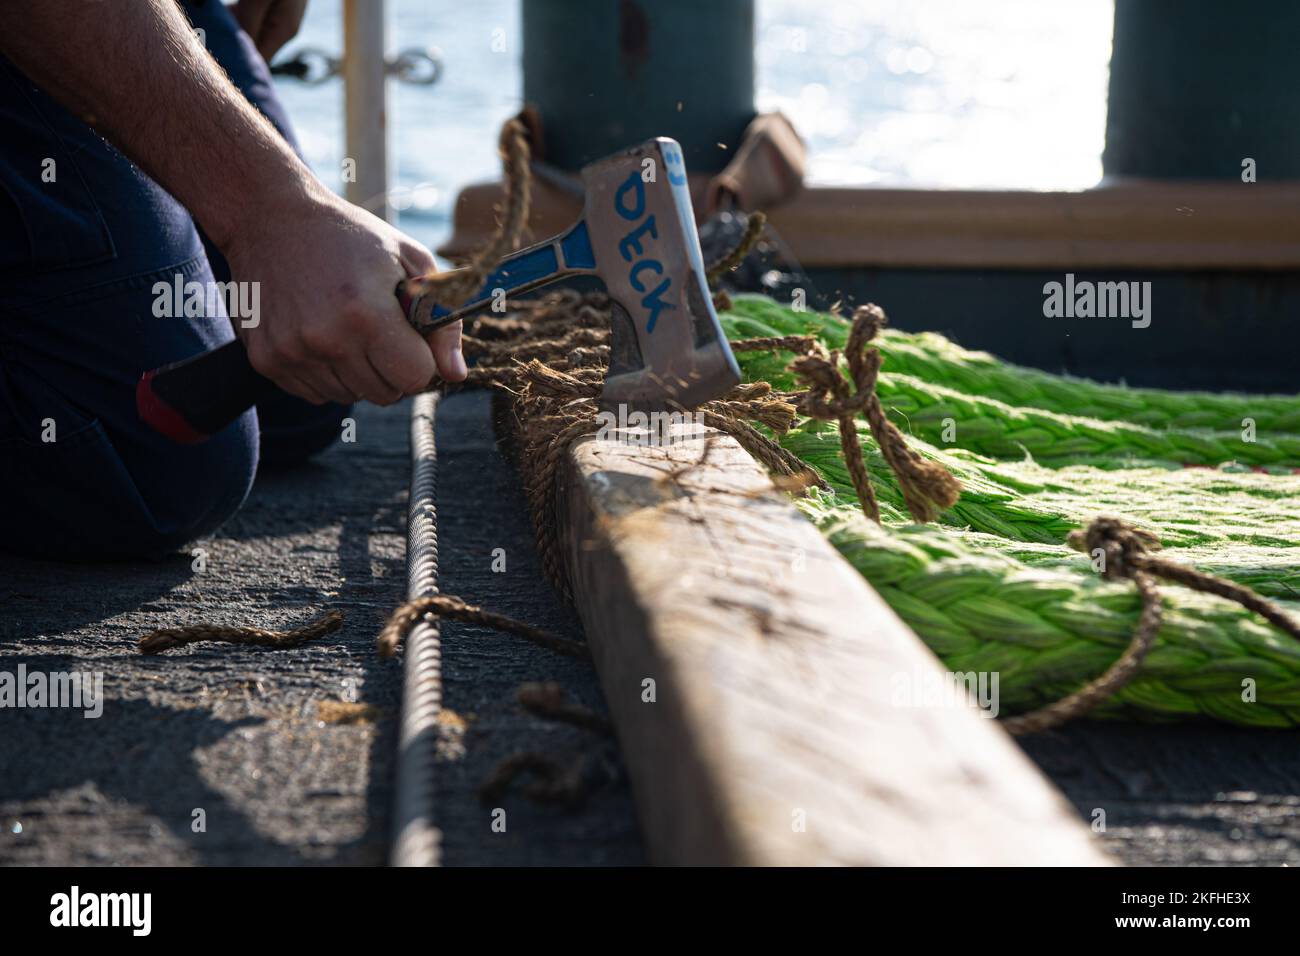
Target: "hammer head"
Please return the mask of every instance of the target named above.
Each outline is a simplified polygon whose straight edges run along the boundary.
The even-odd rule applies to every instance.
[[[740,382],[740,373],[712,305],[680,146],[675,140],[660,137],[587,166],[581,171],[585,186],[585,216],[596,267],[612,301],[611,357],[603,397],[605,405],[623,404],[662,410],[689,409],[722,395]]]

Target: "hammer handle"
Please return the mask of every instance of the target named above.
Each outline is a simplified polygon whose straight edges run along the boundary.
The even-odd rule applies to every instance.
[[[142,420],[160,434],[178,443],[193,443],[205,440],[231,423],[250,407],[273,394],[277,386],[253,369],[243,345],[239,340],[232,340],[225,345],[191,358],[145,373],[137,384],[136,397],[137,411]]]
[[[570,276],[594,273],[597,267],[586,222],[580,219],[566,232],[515,252],[501,259],[496,269],[486,276],[482,286],[464,303],[453,309],[449,309],[419,294],[413,294],[408,281],[399,282],[397,293],[408,320],[417,331],[424,335],[495,304],[506,296],[524,293]]]
[[[161,435],[177,443],[190,444],[204,441],[233,422],[249,408],[274,394],[277,387],[253,368],[242,341],[235,339],[213,350],[145,373],[137,383],[136,404],[139,418]],[[412,320],[414,303],[403,280],[395,290],[404,314]],[[424,333],[451,323],[470,309],[461,309],[454,313],[435,316]]]
[[[138,416],[155,431],[177,443],[190,444],[206,440],[233,422],[249,408],[274,394],[277,386],[253,368],[242,342],[236,339],[213,350],[145,373],[137,383],[136,402]],[[396,293],[405,314],[410,317],[412,302],[407,294],[405,280],[397,286]]]

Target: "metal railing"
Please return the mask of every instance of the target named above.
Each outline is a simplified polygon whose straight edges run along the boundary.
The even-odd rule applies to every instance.
[[[271,66],[273,76],[291,78],[310,85],[319,85],[341,76],[345,87],[345,156],[350,162],[350,174],[345,176],[345,195],[348,200],[391,222],[393,207],[389,199],[389,184],[391,180],[388,81],[390,77],[407,84],[430,86],[438,82],[444,70],[440,53],[434,48],[410,48],[390,57],[387,53],[387,5],[385,0],[343,0],[343,55],[336,56],[318,47],[301,47],[291,56]]]

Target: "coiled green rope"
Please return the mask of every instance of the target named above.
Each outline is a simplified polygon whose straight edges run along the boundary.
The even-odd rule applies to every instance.
[[[1230,462],[1286,470],[1300,465],[1300,413],[1276,397],[1232,396],[1123,389],[1006,365],[984,354],[962,351],[938,335],[886,332],[879,343],[886,362],[877,382],[877,395],[898,427],[934,445],[959,447],[994,457],[1031,459],[1055,467],[1081,461],[1112,469],[1133,464],[1218,465]],[[723,322],[732,338],[811,334],[830,347],[843,348],[846,323],[839,317],[785,309],[766,299],[741,297]],[[794,379],[785,368],[789,357],[770,352],[744,354],[740,358],[747,375],[788,389]],[[1135,397],[1155,394],[1164,415],[1133,408]],[[1079,401],[1067,404],[1060,392],[1078,388]],[[1071,412],[1053,411],[1046,406],[1054,398]],[[1214,428],[1186,425],[1189,421],[1214,422]],[[1101,411],[1111,418],[1089,417],[1091,411]]]
[[[1138,618],[1139,598],[1130,586],[1106,581],[1091,571],[1086,558],[1078,555],[1072,566],[1033,567],[929,525],[877,526],[834,498],[818,495],[800,505],[841,553],[954,672],[999,672],[1000,704],[1006,712],[1021,712],[1059,699],[1105,670],[1127,646]],[[1129,715],[1165,719],[1202,715],[1245,725],[1283,727],[1300,724],[1300,644],[1234,603],[1177,588],[1166,588],[1164,623],[1138,677],[1093,713],[1099,716]],[[1248,687],[1255,695],[1254,703],[1242,700]]]
[[[1067,534],[1100,512],[1120,513],[1160,534],[1164,548],[1227,546],[1237,543],[1275,548],[1300,548],[1300,512],[1292,502],[1300,502],[1300,476],[1277,476],[1198,469],[1108,469],[1079,466],[1063,469],[1048,469],[1031,462],[1015,463],[937,449],[913,438],[912,448],[943,463],[963,484],[962,498],[939,518],[942,523],[1021,542],[1063,544]],[[849,501],[853,488],[842,459],[838,456],[839,437],[830,427],[811,422],[782,436],[780,444],[812,466]],[[901,496],[873,446],[863,449],[881,501],[900,516]]]
[[[1242,418],[1251,418],[1262,433],[1300,435],[1300,402],[1295,397],[1132,388],[1104,384],[1005,363],[986,353],[967,350],[936,333],[908,333],[886,330],[879,342],[886,371],[945,385],[960,392],[992,398],[1012,406],[1041,409],[1076,416],[1162,428],[1205,429],[1230,431],[1242,429]],[[739,338],[773,335],[814,334],[830,348],[843,348],[849,325],[842,317],[809,311],[796,311],[762,296],[738,295],[723,322],[730,337]]]
[[[782,445],[816,469],[833,488],[800,503],[832,542],[953,671],[999,672],[1002,707],[1011,714],[1058,700],[1107,669],[1127,646],[1138,617],[1140,600],[1131,586],[1105,580],[1064,543],[1068,533],[1102,512],[1116,513],[1156,533],[1175,559],[1286,601],[1300,595],[1300,477],[1242,469],[1243,462],[1286,464],[1300,447],[1299,400],[1274,397],[1212,395],[1124,389],[1023,370],[960,349],[938,336],[887,332],[879,344],[886,360],[876,385],[883,404],[903,429],[925,437],[947,416],[953,419],[956,440],[943,448],[912,438],[912,448],[946,466],[965,486],[960,500],[933,525],[913,525],[902,509],[902,494],[863,427],[858,430],[885,526],[877,526],[860,515],[834,426],[810,421],[781,437]],[[1169,719],[1201,715],[1244,725],[1282,727],[1300,724],[1300,644],[1237,604],[1173,587],[1164,589],[1165,619],[1138,676],[1095,713]],[[812,334],[829,347],[843,347],[848,324],[838,317],[789,310],[765,299],[745,296],[722,319],[731,338]],[[748,376],[790,387],[789,356],[758,352],[739,356]],[[1078,389],[1078,406],[1125,420],[1111,423],[1010,405],[1008,401],[1064,402]],[[1255,418],[1259,442],[1246,443],[1234,428],[1244,418]],[[1189,460],[1219,465],[1218,469],[1179,467]]]

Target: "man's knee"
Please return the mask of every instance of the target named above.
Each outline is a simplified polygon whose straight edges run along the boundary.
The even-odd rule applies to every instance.
[[[195,539],[216,531],[239,510],[252,487],[258,467],[258,436],[255,418],[250,412],[230,427],[202,443],[166,450],[152,458],[146,466],[151,471],[146,480],[137,481],[137,486],[144,489],[144,512],[136,517],[131,554],[122,557],[161,557],[173,552]]]
[[[264,466],[283,467],[297,464],[322,451],[345,435],[353,412],[352,406],[332,404],[316,406],[286,393],[278,392],[259,404],[257,409],[261,439],[260,450],[261,461]]]
[[[13,448],[6,467],[0,468],[0,486],[7,503],[0,546],[17,553],[65,561],[137,560],[163,558],[195,539],[216,530],[237,511],[250,490],[257,467],[257,432],[252,414],[203,444],[172,449],[157,445],[142,452],[136,447],[123,455],[98,422],[65,439],[37,446],[27,443]]]

